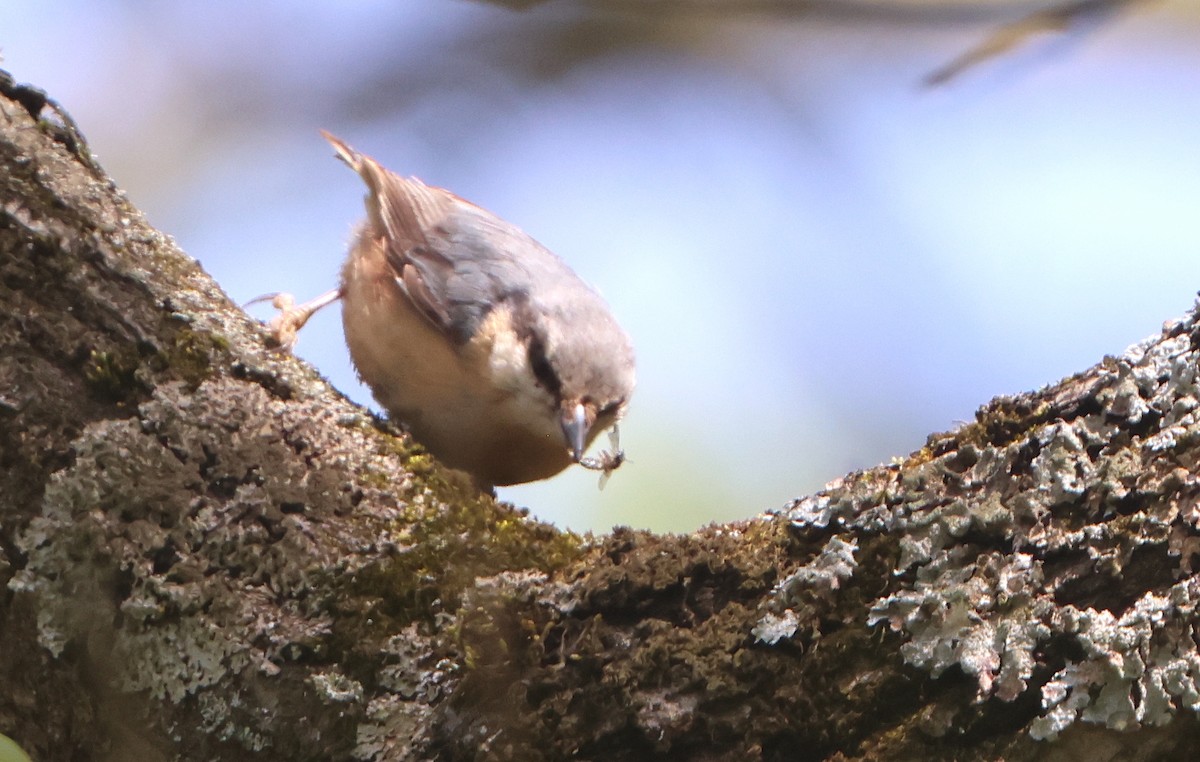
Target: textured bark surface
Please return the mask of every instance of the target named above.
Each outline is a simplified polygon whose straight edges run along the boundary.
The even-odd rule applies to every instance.
[[[40,759],[335,759],[386,748],[393,757],[424,737],[431,712],[459,665],[432,639],[455,610],[460,591],[477,577],[513,568],[551,570],[577,555],[579,542],[470,491],[416,448],[334,393],[309,367],[265,347],[265,336],[172,241],[150,227],[94,167],[77,133],[39,92],[0,82],[0,495],[0,640],[0,728]]]
[[[406,439],[336,395],[305,365],[265,348],[265,337],[169,239],[152,230],[94,165],[71,123],[37,92],[0,80],[0,644],[0,727],[39,760],[537,759],[1187,759],[1200,742],[1200,651],[1197,646],[1200,427],[1196,383],[1200,329],[1193,316],[1170,322],[1161,336],[1047,389],[990,403],[960,431],[937,435],[905,461],[850,475],[779,513],[677,537],[623,531],[585,542],[478,495]]]

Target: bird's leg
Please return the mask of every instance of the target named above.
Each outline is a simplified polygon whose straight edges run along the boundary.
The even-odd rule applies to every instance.
[[[342,288],[337,288],[300,305],[296,305],[293,295],[286,293],[277,293],[264,295],[247,302],[245,306],[269,300],[279,312],[267,324],[273,339],[279,348],[285,351],[290,351],[296,342],[298,332],[317,311],[333,303],[342,297]]]

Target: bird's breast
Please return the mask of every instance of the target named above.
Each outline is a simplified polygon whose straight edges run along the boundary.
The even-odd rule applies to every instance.
[[[484,485],[504,485],[549,478],[572,463],[558,421],[555,399],[537,384],[529,364],[527,349],[513,328],[511,314],[501,306],[491,311],[467,343],[454,342],[412,306],[385,259],[380,242],[363,233],[352,250],[342,272],[344,330],[348,348],[359,375],[390,415],[405,424],[417,440],[446,465],[467,471]]]

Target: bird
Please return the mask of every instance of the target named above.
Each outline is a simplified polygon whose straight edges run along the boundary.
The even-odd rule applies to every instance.
[[[289,293],[266,295],[281,312],[269,323],[277,344],[290,351],[300,329],[317,310],[341,300],[344,337],[357,373],[392,419],[399,421],[438,461],[467,473],[483,489],[543,480],[576,463],[608,474],[625,460],[623,452],[605,453],[599,458],[583,457],[598,433],[615,428],[626,412],[635,386],[635,359],[631,341],[602,298],[559,257],[512,224],[446,190],[395,173],[323,130],[335,152],[366,183],[366,217],[357,227],[336,288],[300,306]]]

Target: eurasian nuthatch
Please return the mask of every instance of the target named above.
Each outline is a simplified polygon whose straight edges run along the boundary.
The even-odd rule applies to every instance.
[[[286,294],[275,297],[281,312],[271,324],[282,346],[291,347],[297,331],[315,311],[341,298],[345,338],[355,367],[380,404],[444,464],[470,473],[481,486],[508,485],[548,478],[574,463],[609,472],[621,463],[624,454],[615,452],[598,459],[582,457],[598,433],[615,425],[625,412],[634,386],[634,357],[630,342],[602,299],[557,256],[511,224],[445,190],[396,175],[329,134],[323,133],[341,159],[365,180],[367,217],[357,230],[337,289],[297,307]]]

